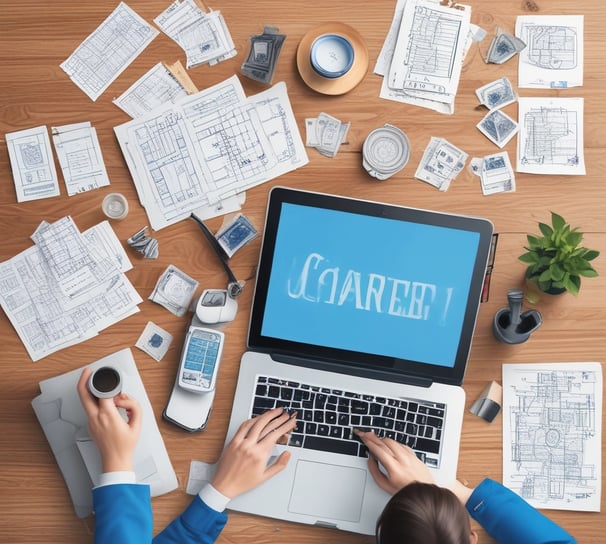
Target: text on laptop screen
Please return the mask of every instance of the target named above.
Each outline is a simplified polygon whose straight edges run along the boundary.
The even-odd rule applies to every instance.
[[[462,329],[480,237],[478,232],[289,203],[282,204],[261,329],[261,335],[282,340],[401,359],[447,367],[454,366]]]

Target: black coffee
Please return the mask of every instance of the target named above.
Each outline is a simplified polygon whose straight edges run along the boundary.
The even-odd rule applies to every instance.
[[[105,393],[112,391],[118,386],[120,379],[119,375],[113,368],[107,367],[102,367],[95,372],[92,382],[93,386],[99,391]]]

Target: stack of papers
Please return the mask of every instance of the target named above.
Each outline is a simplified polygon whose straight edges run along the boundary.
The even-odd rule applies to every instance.
[[[470,22],[471,7],[460,4],[451,7],[433,0],[398,0],[390,30],[374,70],[379,75],[384,75],[380,97],[400,102],[426,107],[442,113],[452,114],[463,61],[472,40],[472,26]]]
[[[186,54],[186,65],[187,69],[203,64],[208,64],[212,65],[237,55],[235,46],[223,17],[219,11],[204,12],[193,0],[176,0],[162,13],[153,20],[163,32],[181,46]]]
[[[288,97],[285,84],[279,83],[261,93],[247,98],[238,77],[235,75],[221,83],[187,97],[174,104],[167,104],[129,122],[115,127],[115,132],[138,193],[141,204],[145,207],[152,229],[158,230],[194,214],[202,220],[239,210],[245,190],[305,165],[308,159]]]
[[[133,267],[107,220],[81,234],[71,217],[67,216],[52,224],[43,222],[32,236],[35,245],[7,261],[0,263],[0,304],[14,327],[33,361],[97,335],[103,329],[139,311],[137,306],[143,300],[123,273]]]

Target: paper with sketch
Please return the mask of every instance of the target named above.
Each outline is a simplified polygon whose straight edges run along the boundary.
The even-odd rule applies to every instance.
[[[517,172],[541,174],[585,175],[583,123],[584,98],[538,98],[522,97],[518,99],[519,125],[517,152]]]
[[[432,0],[406,0],[397,3],[393,21],[374,71],[385,75],[379,97],[429,108],[442,113],[453,113],[455,96],[458,86],[463,60],[472,40],[470,20],[471,7],[457,4],[457,9],[439,4]]]
[[[160,62],[150,69],[147,73],[142,76],[118,97],[114,99],[113,103],[133,118],[139,117],[166,103],[174,103],[187,96],[198,91],[179,61],[172,66],[168,66]]]
[[[518,88],[565,88],[583,85],[584,55],[584,17],[580,15],[527,15],[516,17],[515,35],[527,45],[519,54],[518,77]]]
[[[186,65],[188,69],[206,63],[212,65],[235,56],[237,52],[229,30],[220,11],[204,12],[194,0],[175,0],[167,9],[153,20],[163,32],[181,46],[186,54]]]
[[[67,189],[68,196],[110,185],[96,131],[90,122],[83,122],[51,128],[54,145]]]
[[[536,508],[588,511],[600,511],[601,479],[602,368],[599,362],[572,362],[567,363],[545,363],[503,364],[503,484],[517,493]]]
[[[431,137],[429,142],[425,149],[421,160],[414,174],[415,178],[430,184],[442,191],[446,191],[449,187],[451,182],[457,177],[459,173],[464,167],[468,157],[467,153],[461,150],[443,138]]]
[[[34,200],[56,196],[60,194],[59,184],[46,125],[5,134],[13,178],[18,202]]]
[[[80,89],[95,101],[147,46],[160,32],[149,24],[122,1],[97,29],[92,32],[60,66]]]
[[[285,84],[279,83],[259,94],[246,98],[238,77],[234,75],[223,82],[181,100],[157,109],[144,116],[115,127],[115,132],[142,204],[146,209],[152,228],[157,230],[190,216],[193,211],[204,217],[210,206],[215,206],[219,215],[226,212],[224,203],[248,189],[306,164],[308,159],[288,97]],[[153,155],[148,152],[151,145],[155,151]]]
[[[33,361],[92,337],[111,325],[139,311],[137,305],[143,301],[123,272],[133,267],[108,221],[104,221],[81,234],[69,216],[51,224],[43,223],[32,237],[36,244],[11,259],[0,263],[0,303]]]
[[[87,517],[92,511],[92,487],[98,484],[102,469],[100,456],[97,448],[87,431],[87,417],[79,398],[76,386],[83,367],[40,382],[40,395],[33,399],[32,406],[67,485],[77,517]],[[141,434],[134,453],[134,471],[138,482],[149,484],[152,497],[177,489],[178,482],[155,419],[154,413],[132,355],[131,350],[127,348],[107,356],[87,366],[94,369],[107,365],[116,367],[121,371],[124,382],[123,391],[139,401],[142,411],[142,425]]]

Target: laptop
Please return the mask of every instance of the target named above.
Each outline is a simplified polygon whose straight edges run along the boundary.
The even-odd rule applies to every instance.
[[[275,186],[270,192],[247,340],[247,350],[242,356],[228,432],[228,442],[243,421],[277,405],[296,410],[298,423],[287,444],[275,447],[275,455],[288,448],[292,456],[286,469],[262,485],[230,502],[230,509],[285,520],[374,535],[376,520],[390,497],[375,484],[367,468],[367,451],[351,431],[355,427],[370,429],[410,446],[429,467],[440,485],[455,480],[465,397],[461,387],[475,326],[493,230],[488,220]]]

